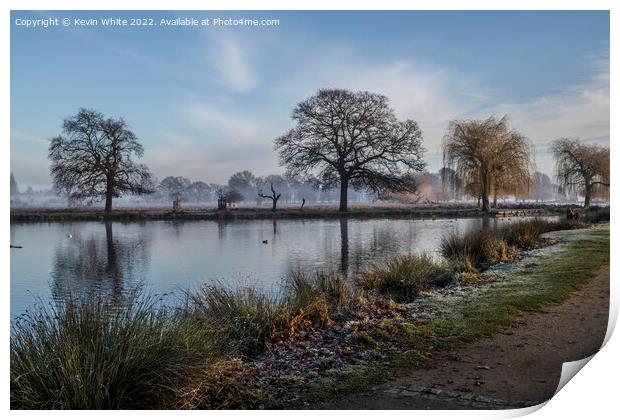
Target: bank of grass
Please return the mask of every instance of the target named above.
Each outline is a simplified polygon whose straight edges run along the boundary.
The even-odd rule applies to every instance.
[[[534,248],[540,245],[542,241],[540,237],[543,233],[554,231],[575,229],[584,226],[580,222],[567,220],[551,221],[539,219],[533,219],[514,222],[505,225],[495,231],[470,231],[465,233],[451,232],[442,239],[440,250],[444,258],[460,264],[462,270],[470,273],[482,270],[493,264],[513,260],[520,250],[526,250]]]
[[[32,314],[26,314],[14,323],[11,340],[11,407],[21,409],[109,409],[213,407],[230,405],[236,396],[250,397],[253,393],[246,385],[232,380],[228,376],[236,367],[231,358],[251,358],[261,353],[270,342],[285,340],[297,330],[310,326],[327,327],[333,318],[346,316],[358,302],[356,294],[341,275],[318,272],[313,275],[296,272],[286,279],[286,294],[278,299],[270,298],[250,288],[233,290],[220,285],[207,286],[188,295],[187,303],[182,308],[170,309],[136,291],[113,305],[102,295],[89,296],[85,299],[70,299],[53,304],[40,304]],[[242,401],[236,407],[245,407]]]
[[[423,364],[437,351],[453,350],[476,339],[495,334],[512,326],[520,313],[541,309],[547,305],[560,303],[569,298],[574,291],[578,290],[594,276],[597,269],[610,263],[610,232],[607,226],[586,229],[576,232],[580,237],[554,255],[539,262],[536,269],[513,273],[519,281],[499,283],[487,288],[473,299],[465,297],[450,308],[450,315],[416,323],[398,323],[397,329],[393,328],[394,322],[386,320],[368,333],[372,337],[381,337],[387,324],[393,337],[397,337],[401,347],[392,355],[392,364],[388,367],[376,364],[355,367],[343,372],[341,377],[324,381],[312,390],[312,398],[318,401],[332,397],[338,393],[361,390],[372,384],[380,382],[402,369]]]
[[[222,285],[210,285],[188,295],[189,304],[184,311],[184,315],[188,321],[209,331],[212,346],[218,353],[244,357],[251,357],[261,353],[270,342],[285,340],[296,331],[306,326],[327,327],[332,320],[348,315],[358,302],[357,295],[343,276],[335,273],[319,271],[311,274],[300,271],[292,271],[284,280],[284,294],[277,298],[270,297],[251,288],[231,289]]]
[[[445,285],[461,267],[460,254],[453,254],[459,257],[443,263],[426,256],[405,256],[371,266],[360,278],[361,290],[355,290],[341,275],[321,272],[310,274],[298,271],[285,278],[284,294],[278,298],[270,298],[251,289],[232,290],[220,285],[211,285],[189,295],[185,306],[170,310],[138,294],[129,295],[125,302],[112,306],[105,299],[96,297],[82,301],[70,300],[55,306],[42,306],[38,311],[14,323],[11,341],[11,407],[16,408],[196,408],[259,407],[268,399],[261,390],[235,379],[244,370],[242,360],[254,358],[269,345],[288,339],[297,331],[306,328],[328,328],[333,321],[352,319],[374,298],[389,298],[408,303],[424,290]],[[591,277],[593,270],[609,262],[609,228],[593,228],[579,232],[580,238],[540,264],[535,271],[518,274],[522,280],[488,288],[474,300],[466,297],[451,307],[451,316],[413,323],[386,319],[367,333],[369,341],[385,339],[386,335],[398,344],[391,358],[395,368],[420,364],[435,350],[449,349],[508,327],[519,312],[539,308],[549,303],[562,301]],[[371,364],[346,367],[336,380],[323,381],[307,397],[317,399],[332,397],[334,393],[358,389],[385,379],[393,370],[384,366]],[[549,225],[531,221],[535,226],[515,225],[516,238],[551,229]],[[530,243],[522,239],[510,239],[508,226],[500,238],[508,246]],[[481,247],[470,236],[470,248]]]

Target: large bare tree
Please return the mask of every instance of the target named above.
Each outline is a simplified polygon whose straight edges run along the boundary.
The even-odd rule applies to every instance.
[[[564,188],[582,193],[584,197],[584,207],[588,208],[594,195],[604,192],[610,185],[610,149],[594,145],[586,145],[573,138],[561,138],[553,141],[552,150],[556,166],[556,176],[558,181]]]
[[[443,154],[444,166],[454,169],[460,178],[482,202],[482,209],[485,213],[490,211],[489,197],[491,193],[519,193],[528,185],[530,178],[530,147],[528,139],[518,131],[509,127],[507,117],[499,118],[492,116],[484,120],[455,120],[450,123],[446,134],[443,140]]]
[[[124,120],[104,117],[101,113],[90,109],[80,109],[76,115],[65,119],[61,135],[52,139],[49,148],[49,157],[51,161],[51,171],[56,189],[68,193],[70,197],[75,199],[94,198],[105,198],[105,212],[110,213],[112,209],[112,199],[125,193],[138,194],[153,192],[152,177],[146,166],[134,162],[133,158],[143,156],[143,148]]]
[[[424,169],[422,139],[422,132],[414,120],[398,121],[385,96],[363,91],[359,92],[337,89],[322,89],[315,95],[298,104],[291,115],[297,125],[275,141],[281,162],[292,176],[316,173],[325,185],[340,185],[340,211],[347,212],[348,187],[367,188],[376,191],[406,191],[412,186],[407,175]]]

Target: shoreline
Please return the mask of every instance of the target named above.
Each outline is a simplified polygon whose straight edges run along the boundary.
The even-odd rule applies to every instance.
[[[357,392],[372,392],[383,382],[391,389],[397,389],[399,397],[419,397],[427,402],[426,394],[444,393],[445,389],[424,388],[418,383],[394,386],[393,379],[438,361],[445,352],[457,351],[486,337],[493,337],[516,326],[521,317],[567,300],[590,281],[599,268],[609,264],[609,223],[567,229],[558,224],[541,235],[534,246],[517,247],[518,254],[508,255],[489,267],[476,265],[473,272],[455,271],[449,285],[432,284],[428,278],[415,296],[402,300],[400,291],[372,288],[357,292],[346,286],[341,277],[301,274],[293,279],[289,300],[274,304],[249,291],[240,294],[224,289],[206,288],[180,316],[142,317],[139,305],[136,319],[126,312],[131,341],[129,348],[137,352],[143,349],[145,337],[158,352],[148,351],[125,360],[125,353],[109,354],[109,361],[123,368],[153,370],[153,362],[179,379],[172,394],[166,381],[163,395],[157,386],[149,386],[142,390],[149,398],[144,408],[209,408],[323,408],[337,397],[340,402]],[[20,392],[39,391],[23,379],[30,375],[43,380],[63,366],[64,355],[105,343],[99,331],[86,330],[70,309],[69,324],[52,322],[49,327],[73,332],[69,341],[56,341],[57,335],[33,335],[43,332],[22,325],[22,335],[12,342],[12,406],[20,407]],[[477,394],[482,388],[464,389],[460,382],[451,393],[460,392],[459,397],[474,395],[474,408],[505,408],[509,406],[528,406],[535,398],[509,395],[499,399]],[[31,339],[40,339],[60,355],[57,366],[32,371],[29,359],[38,355],[38,348],[30,347]],[[85,400],[75,400],[71,393],[58,397],[59,408],[95,408],[92,398],[100,388],[99,381],[81,385],[86,387]],[[494,363],[481,357],[473,367],[477,376],[493,373],[484,366]],[[111,399],[105,407],[132,407],[133,402]],[[155,329],[142,330],[141,319],[159,319]],[[45,313],[31,320],[32,328],[42,324],[37,319],[59,319],[61,312],[48,318]],[[133,383],[117,382],[106,377],[100,380],[111,380],[111,389],[121,390]],[[249,314],[254,321],[247,324],[230,321]],[[515,222],[514,232],[525,232],[523,222]],[[422,259],[418,258],[409,271],[423,268]],[[105,326],[109,312],[101,312],[101,320]],[[108,338],[116,336],[116,329],[106,330]],[[205,334],[210,337],[209,346],[203,347]],[[542,222],[526,222],[534,229]],[[73,375],[62,377],[73,385]],[[148,305],[142,307],[145,315],[151,313]],[[151,360],[152,354],[163,354],[160,358]],[[45,396],[50,388],[44,387],[40,392]],[[384,276],[378,268],[373,276]],[[503,237],[512,244],[506,232]]]
[[[529,334],[534,330],[545,331],[550,314],[564,306],[571,306],[565,324],[578,331],[572,319],[580,305],[572,303],[609,265],[609,224],[602,224],[581,229],[555,231],[542,235],[554,242],[527,251],[516,261],[495,264],[479,274],[485,279],[482,283],[433,290],[403,307],[421,310],[412,320],[399,314],[365,326],[363,330],[378,342],[384,340],[385,322],[395,322],[401,326],[387,364],[381,357],[346,368],[305,388],[303,408],[338,409],[422,409],[426,408],[457,409],[494,409],[521,408],[537,404],[553,397],[555,375],[550,381],[545,375],[553,371],[558,379],[562,366],[556,362],[563,357],[567,360],[581,352],[585,355],[594,347],[599,348],[597,339],[582,348],[574,338],[556,334],[548,340],[564,339],[565,350],[561,355],[551,355],[532,337],[522,338],[519,328],[530,318],[537,325],[524,328]],[[536,380],[547,379],[545,383],[537,382],[531,390],[525,375],[512,378],[506,376],[524,370],[523,363],[528,364],[528,355],[544,366],[544,371],[536,374]],[[513,352],[504,369],[491,355],[503,344],[506,352]],[[606,329],[607,319],[598,313],[591,316],[590,327],[600,319],[601,343]],[[483,310],[479,305],[482,301],[487,302]]]
[[[388,218],[393,217],[419,219],[452,218],[478,218],[486,215],[478,208],[424,207],[369,207],[352,208],[346,213],[339,212],[337,208],[310,208],[303,210],[286,208],[275,212],[267,209],[257,208],[244,208],[219,211],[208,208],[202,208],[190,209],[175,213],[166,209],[153,208],[139,209],[118,209],[107,215],[99,209],[78,208],[46,209],[11,209],[10,216],[10,223],[66,222],[71,221],[128,221],[195,220],[248,220],[283,219],[337,219],[346,218],[357,219]],[[541,206],[530,208],[503,208],[494,210],[486,216],[493,217],[542,216],[564,214],[566,206]]]

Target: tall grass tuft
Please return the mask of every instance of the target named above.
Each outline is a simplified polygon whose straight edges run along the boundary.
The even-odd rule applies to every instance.
[[[171,389],[175,389],[189,379],[197,368],[205,364],[204,336],[184,323],[172,313],[158,306],[155,299],[143,298],[136,293],[127,296],[121,306],[112,306],[107,299],[99,295],[80,300],[72,299],[49,305],[41,303],[34,314],[27,314],[14,322],[10,343],[11,365],[10,369],[11,407],[23,409],[116,409],[162,407],[172,395]]]
[[[287,338],[296,331],[309,326],[324,327],[330,324],[333,319],[349,314],[357,301],[354,292],[344,277],[334,273],[317,272],[312,275],[301,271],[292,271],[285,279],[285,294],[278,298],[272,298],[251,288],[233,290],[221,285],[206,285],[200,292],[189,295],[191,317],[195,323],[210,331],[213,342],[218,352],[251,357],[263,352],[269,343]]]
[[[315,315],[320,315],[315,321],[321,324],[328,324],[330,319],[343,317],[350,313],[359,303],[358,296],[344,276],[334,272],[317,271],[312,274],[299,270],[289,272],[284,280],[285,300],[289,310],[298,315],[300,311],[308,312],[309,308],[324,307],[323,315],[319,313]]]
[[[265,295],[252,288],[246,288],[234,290],[221,285],[206,285],[197,293],[190,294],[191,317],[197,325],[211,332],[214,346],[220,351],[235,355],[248,356],[253,356],[264,350],[268,342],[272,340],[282,331],[286,328],[287,314],[280,302]]]
[[[510,259],[510,251],[508,245],[502,238],[491,232],[471,231],[464,234],[453,232],[443,237],[440,245],[440,249],[442,256],[449,260],[455,261],[461,265],[463,270],[470,272],[475,272],[479,268],[491,264]]]
[[[414,299],[422,291],[435,286],[442,286],[448,283],[452,277],[452,269],[446,264],[436,262],[428,255],[404,255],[394,257],[383,263],[372,264],[369,268],[361,272],[357,280],[359,285],[364,289],[373,291],[380,294],[389,296],[398,302],[408,302]]]

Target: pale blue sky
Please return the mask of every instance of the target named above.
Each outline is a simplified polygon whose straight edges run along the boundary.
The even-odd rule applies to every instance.
[[[61,121],[81,107],[95,108],[109,115],[125,117],[146,148],[144,160],[159,179],[171,174],[209,182],[225,182],[232,173],[247,168],[259,175],[280,172],[272,140],[291,126],[290,114],[294,105],[325,86],[368,90],[388,95],[398,117],[416,119],[423,130],[430,171],[441,166],[440,142],[448,122],[453,118],[485,117],[491,114],[510,115],[514,126],[529,136],[535,145],[538,168],[551,174],[552,168],[547,144],[559,136],[573,136],[608,145],[609,138],[609,12],[422,12],[418,11],[396,12],[11,12],[11,168],[21,186],[50,187],[47,157],[47,140],[60,133]],[[234,17],[281,20],[278,27],[198,27],[168,28],[54,27],[32,29],[16,26],[15,19],[111,17],[153,17],[157,23],[162,17]]]

